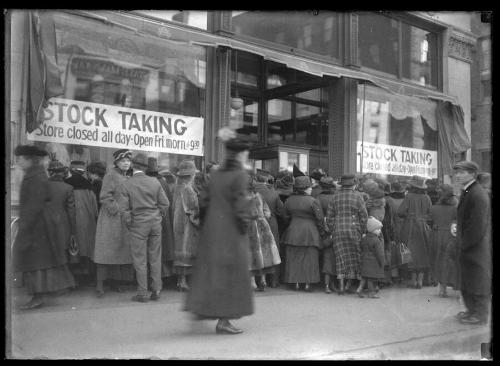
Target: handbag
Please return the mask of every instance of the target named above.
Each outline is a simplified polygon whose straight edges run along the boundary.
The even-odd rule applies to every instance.
[[[412,255],[410,250],[407,246],[407,245],[401,242],[400,244],[399,242],[399,250],[401,261],[400,261],[402,265],[405,264],[412,262]]]
[[[77,257],[79,253],[79,247],[77,242],[76,241],[74,236],[71,236],[69,245],[68,250],[70,257]]]

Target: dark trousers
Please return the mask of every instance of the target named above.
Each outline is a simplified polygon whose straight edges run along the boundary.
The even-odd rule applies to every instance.
[[[480,319],[480,320],[487,321],[489,314],[489,309],[490,295],[480,295],[472,294],[468,292],[464,289],[462,289],[462,294],[466,308],[470,313]]]

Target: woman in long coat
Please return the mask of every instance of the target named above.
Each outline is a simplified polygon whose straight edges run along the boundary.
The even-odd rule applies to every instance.
[[[15,272],[22,272],[24,284],[28,292],[32,297],[29,302],[23,305],[20,309],[27,310],[37,308],[43,305],[44,294],[70,288],[75,286],[74,279],[67,266],[67,260],[66,251],[68,247],[74,223],[74,205],[72,199],[72,187],[60,181],[49,181],[41,160],[48,154],[34,146],[22,145],[15,148],[15,154],[18,158],[18,163],[25,172],[20,191],[20,207],[19,228],[13,248],[13,268]]]
[[[440,195],[437,203],[431,207],[430,212],[432,232],[431,239],[436,250],[436,255],[434,273],[435,278],[438,282],[440,287],[439,291],[439,295],[443,297],[447,296],[446,290],[448,285],[452,285],[456,289],[458,289],[457,272],[457,268],[453,266],[449,266],[454,263],[449,260],[453,245],[456,239],[451,233],[451,227],[452,223],[456,223],[458,200],[455,198],[452,185],[443,184],[438,191]]]
[[[116,281],[134,281],[134,275],[130,245],[128,241],[128,230],[122,222],[118,201],[119,197],[118,187],[129,177],[129,171],[131,164],[132,151],[125,149],[120,149],[113,153],[115,166],[109,173],[104,176],[100,197],[101,205],[101,209],[99,213],[96,231],[96,237],[94,255],[94,262],[97,266],[97,283],[96,290],[98,298],[104,295],[103,282],[107,279],[112,279]]]
[[[334,282],[336,274],[335,260],[335,256],[333,248],[333,241],[330,236],[328,239],[323,242],[323,248],[321,252],[322,260],[322,272],[324,275],[324,279],[325,293],[332,293],[332,288],[337,292],[337,287]],[[320,179],[319,184],[323,189],[317,198],[320,204],[325,217],[328,210],[328,205],[332,202],[336,187],[335,183],[332,177],[325,176]]]
[[[362,236],[366,231],[367,213],[364,200],[362,194],[354,190],[356,183],[354,175],[343,175],[340,181],[341,189],[334,195],[333,202],[329,205],[326,217],[326,221],[333,238],[333,245],[336,263],[337,278],[339,279],[339,289],[338,294],[343,295],[345,290],[352,291],[352,281],[360,279],[360,243]]]
[[[394,244],[399,244],[401,241],[400,235],[401,227],[403,219],[397,215],[397,211],[403,200],[405,196],[405,186],[403,186],[401,182],[396,181],[396,182],[391,183],[390,194],[385,197],[387,205],[390,207],[390,212],[391,217],[389,218],[392,224],[392,236]],[[395,260],[395,254],[396,246],[391,247],[391,260],[390,264],[391,268],[391,274],[392,278],[398,281],[402,280],[399,266]]]
[[[181,162],[177,174],[177,183],[174,190],[173,200],[172,204],[173,208],[174,259],[174,270],[178,277],[177,284],[178,291],[187,291],[189,288],[186,278],[187,275],[191,274],[191,268],[196,257],[198,241],[199,219],[199,211],[198,198],[193,188],[193,182],[194,176],[197,170],[193,161],[186,160]]]
[[[95,273],[94,265],[91,261],[94,255],[94,251],[96,230],[96,224],[99,212],[96,198],[90,182],[87,178],[82,175],[85,173],[85,162],[72,161],[70,166],[71,176],[63,181],[72,186],[74,194],[76,218],[77,225],[75,238],[78,246],[78,254],[72,257],[73,260],[71,268],[75,277],[79,274],[89,277]]]
[[[401,229],[401,241],[407,245],[411,252],[412,258],[412,262],[408,263],[408,268],[411,273],[411,282],[410,287],[418,289],[422,288],[423,283],[424,271],[430,267],[428,251],[431,230],[428,224],[430,217],[430,211],[432,204],[430,198],[425,192],[425,186],[423,178],[414,175],[409,182],[410,187],[408,192],[398,209],[398,216],[402,217],[403,221]]]
[[[260,194],[270,211],[270,215],[267,219],[276,244],[279,251],[279,235],[278,218],[280,217],[283,210],[283,203],[275,189],[273,184],[269,184],[269,179],[273,179],[271,175],[257,172],[256,180],[254,184],[256,192]],[[280,270],[280,264],[277,264],[270,273],[271,279],[271,287],[275,288],[279,286]]]
[[[225,142],[226,152],[226,160],[222,167],[213,172],[209,184],[209,193],[200,205],[207,208],[201,229],[197,256],[193,270],[191,289],[188,293],[185,309],[194,313],[200,318],[219,318],[216,328],[216,333],[237,334],[243,332],[231,324],[229,320],[252,314],[254,310],[253,293],[250,283],[249,260],[249,245],[247,232],[250,216],[250,199],[248,189],[248,174],[244,171],[249,151],[249,144],[236,138],[235,132],[226,127],[219,130],[219,137]]]
[[[324,217],[320,204],[318,200],[310,196],[312,189],[312,184],[308,176],[300,176],[295,179],[294,192],[286,201],[284,206],[283,215],[284,220],[289,223],[281,239],[286,246],[285,283],[295,283],[295,290],[299,290],[299,284],[304,283],[304,291],[311,291],[310,284],[320,282],[319,257],[319,251],[322,240],[326,235]]]

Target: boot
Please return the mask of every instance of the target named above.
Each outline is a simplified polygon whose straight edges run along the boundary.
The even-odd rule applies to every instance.
[[[344,279],[342,278],[343,279],[339,279],[339,286],[338,295],[344,295],[345,290],[344,283]]]
[[[423,274],[423,272],[419,272],[418,275],[417,283],[416,287],[417,289],[421,289],[423,285],[424,272]]]

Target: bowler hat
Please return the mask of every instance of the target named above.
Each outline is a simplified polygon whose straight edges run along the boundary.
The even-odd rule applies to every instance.
[[[408,183],[412,186],[418,188],[422,189],[426,189],[427,187],[427,186],[424,182],[424,178],[416,175],[413,175]]]
[[[115,162],[123,158],[131,158],[133,153],[130,150],[126,149],[120,149],[113,152],[114,162]]]
[[[457,162],[453,167],[454,170],[463,170],[475,173],[479,171],[479,167],[478,164],[472,161],[459,161],[461,162]]]
[[[198,170],[196,168],[194,161],[190,160],[182,160],[178,167],[179,169],[176,175],[181,176],[194,175]]]
[[[343,186],[352,186],[356,185],[356,181],[355,176],[354,174],[346,174],[341,176],[340,185]]]
[[[148,158],[145,154],[139,153],[132,158],[132,162],[134,165],[135,166],[139,168],[147,168],[148,166]]]
[[[68,170],[68,167],[64,166],[61,162],[57,160],[52,160],[54,161],[50,161],[47,169],[49,172],[54,173],[64,172]]]
[[[336,188],[336,186],[333,178],[328,176],[325,176],[321,178],[319,182],[319,185],[324,188]]]
[[[48,154],[46,151],[41,149],[36,146],[32,145],[18,145],[13,153],[17,156],[47,156]]]
[[[294,189],[303,190],[304,190],[312,186],[312,183],[309,177],[307,176],[300,176],[295,178],[294,187]]]

